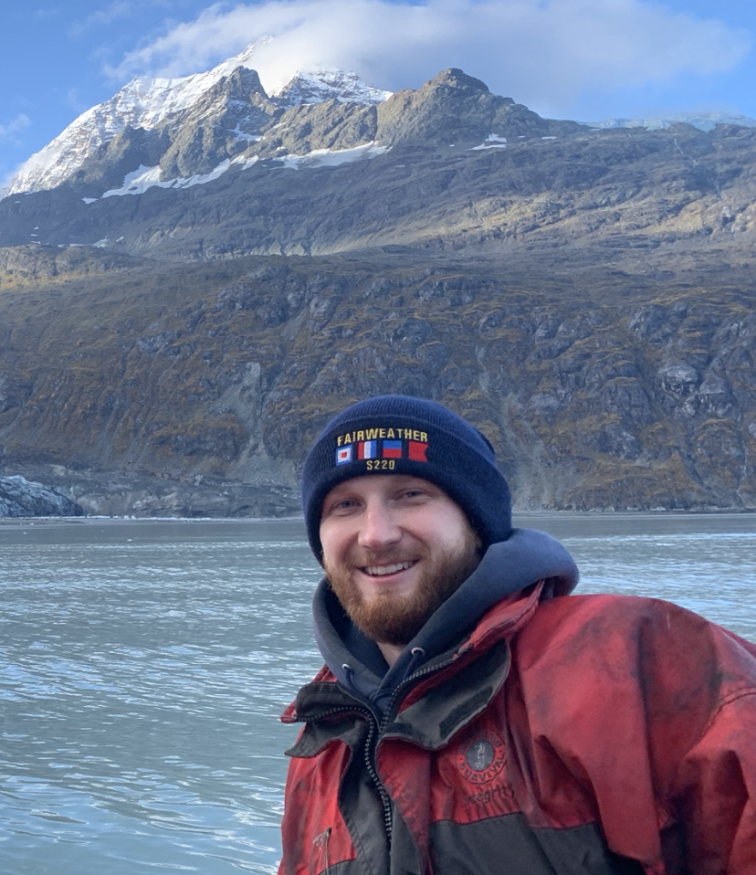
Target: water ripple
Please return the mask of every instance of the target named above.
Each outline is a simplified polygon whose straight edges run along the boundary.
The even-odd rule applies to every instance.
[[[0,841],[4,871],[14,875],[138,875],[164,870],[222,875],[238,871],[272,875],[280,852],[279,831],[286,763],[281,752],[293,742],[297,729],[280,725],[279,714],[321,663],[311,636],[310,598],[320,573],[307,547],[301,522],[54,522],[35,524],[26,521],[0,527],[0,593],[1,597],[0,694],[4,714],[0,734]],[[560,520],[553,524],[582,567],[581,591],[616,591],[670,598],[756,640],[751,601],[756,535],[741,517],[730,531],[705,528],[699,519],[690,532],[681,523],[664,532],[654,520],[642,532],[612,520]]]

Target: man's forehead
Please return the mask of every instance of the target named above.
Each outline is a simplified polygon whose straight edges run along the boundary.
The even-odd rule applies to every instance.
[[[355,476],[341,482],[332,488],[326,496],[326,500],[331,497],[353,493],[376,492],[388,492],[399,489],[404,489],[413,487],[422,488],[445,494],[445,490],[428,480],[409,474],[367,474]]]

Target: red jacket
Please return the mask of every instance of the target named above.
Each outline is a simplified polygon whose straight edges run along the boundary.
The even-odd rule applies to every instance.
[[[294,748],[287,782],[280,875],[503,875],[756,875],[756,646],[679,607],[657,600],[615,596],[567,596],[539,603],[541,584],[528,595],[499,602],[455,650],[437,658],[401,686],[382,720],[323,669],[282,716],[285,722],[304,721],[305,726]]]

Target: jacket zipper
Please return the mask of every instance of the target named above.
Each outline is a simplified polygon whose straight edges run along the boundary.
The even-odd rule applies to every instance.
[[[393,814],[390,796],[383,785],[377,772],[374,760],[373,741],[377,731],[379,735],[385,730],[393,714],[394,708],[405,687],[423,677],[431,674],[452,664],[453,657],[435,666],[423,669],[414,673],[407,678],[395,689],[390,698],[382,719],[378,721],[371,709],[362,707],[358,705],[336,707],[309,718],[302,718],[302,722],[321,720],[339,713],[351,712],[361,714],[366,717],[369,727],[368,735],[364,747],[364,762],[369,775],[376,787],[382,804],[385,828],[388,841],[390,847],[393,830]]]
[[[444,669],[451,665],[454,661],[455,654],[451,657],[446,659],[445,661],[431,667],[426,667],[415,672],[398,685],[392,694],[386,707],[383,719],[381,721],[379,728],[382,733],[387,727],[390,719],[393,719],[393,712],[399,697],[404,691],[405,687],[428,675]]]
[[[363,715],[367,720],[369,729],[363,752],[365,765],[369,775],[377,789],[383,810],[384,823],[389,843],[391,841],[393,822],[390,797],[381,782],[374,764],[372,753],[373,740],[379,725],[374,713],[368,708],[364,708],[358,705],[335,707],[308,718],[302,718],[300,722],[317,721],[341,713],[351,712]]]
[[[378,723],[373,718],[370,722],[369,731],[364,748],[364,757],[366,768],[378,791],[383,808],[384,826],[390,847],[392,837],[393,827],[393,815],[390,797],[383,785],[377,772],[374,761],[373,740],[377,729],[380,730]]]
[[[392,716],[395,705],[404,687],[427,674],[431,674],[440,669],[452,663],[451,659],[446,662],[437,666],[415,672],[407,678],[395,689],[390,698],[380,723],[371,720],[369,733],[365,748],[365,760],[367,769],[378,790],[383,807],[385,827],[390,847],[393,831],[393,814],[391,800],[381,781],[374,763],[373,736],[376,728],[379,736],[385,731]]]

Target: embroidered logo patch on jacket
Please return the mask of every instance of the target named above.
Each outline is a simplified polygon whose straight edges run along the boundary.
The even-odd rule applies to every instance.
[[[468,781],[477,785],[489,782],[500,773],[504,767],[506,759],[504,742],[497,734],[491,731],[487,731],[473,739],[456,755],[457,767],[464,778]]]

